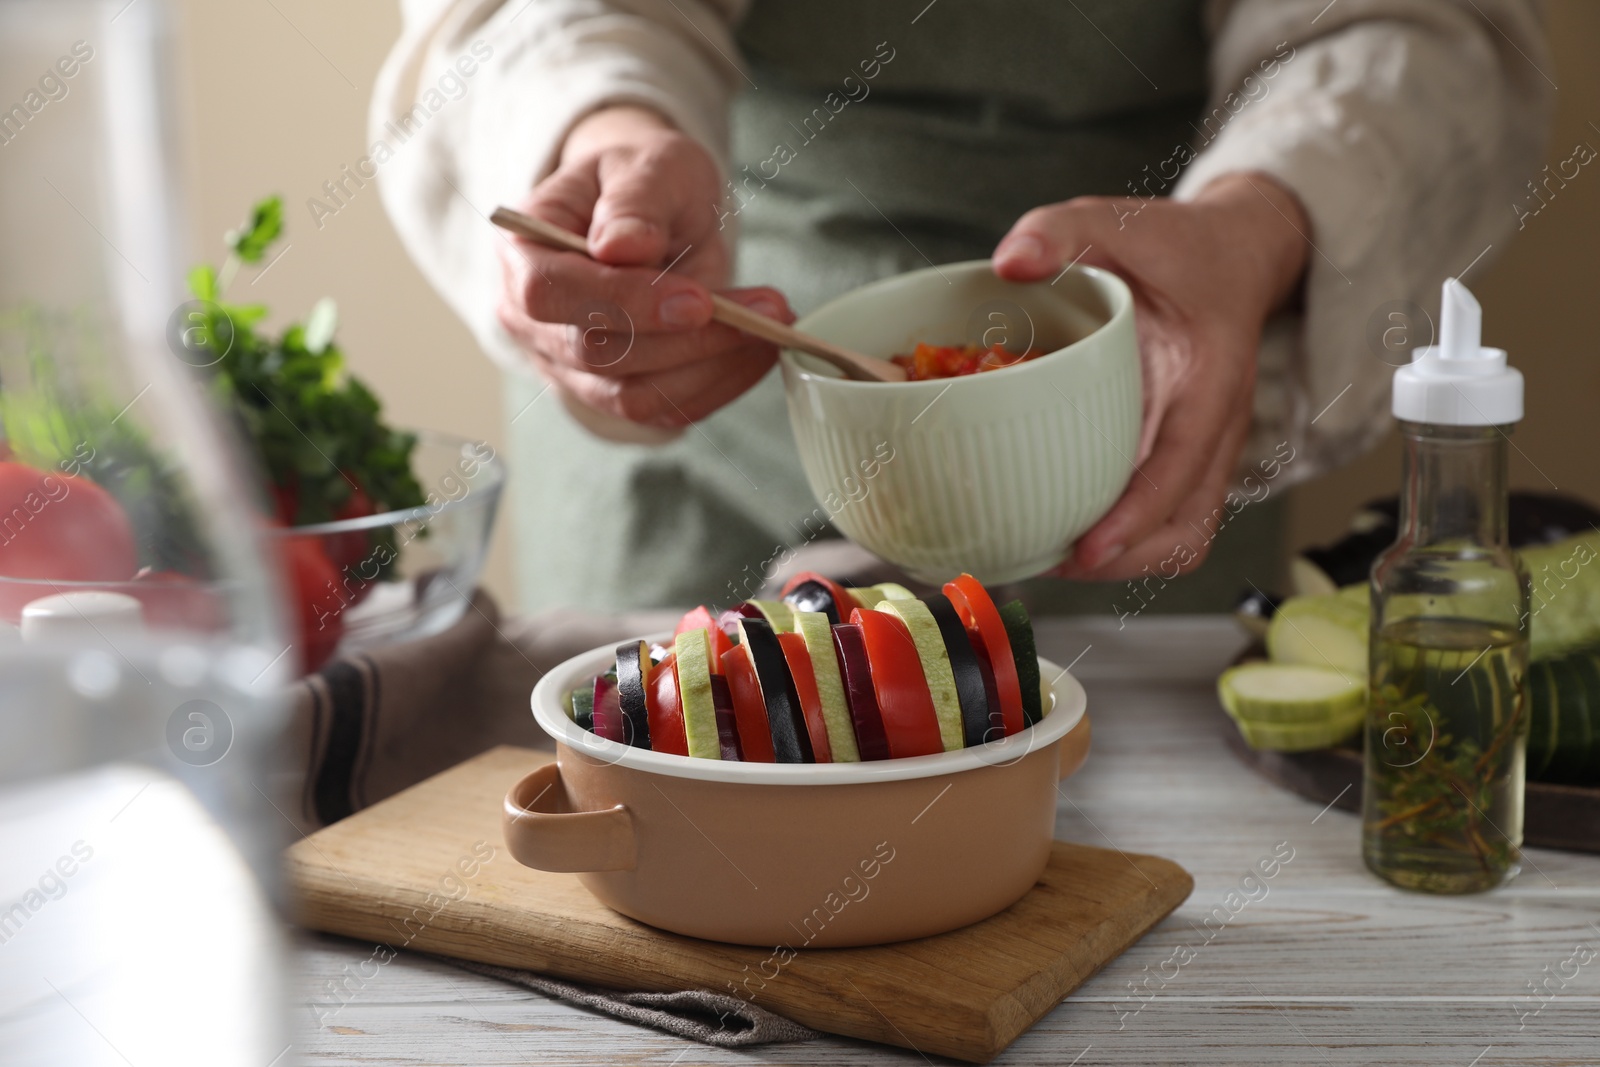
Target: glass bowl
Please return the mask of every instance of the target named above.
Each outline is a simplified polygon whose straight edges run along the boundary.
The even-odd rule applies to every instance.
[[[416,638],[447,629],[464,615],[486,559],[489,540],[505,480],[505,470],[490,444],[423,430],[413,453],[413,470],[426,498],[424,505],[351,519],[273,530],[273,537],[285,542],[314,538],[333,559],[353,559],[338,575],[336,589],[324,591],[323,601],[339,616],[338,648],[357,649]],[[71,581],[0,577],[0,622],[17,627],[25,604],[56,594],[95,590],[121,593],[140,600],[147,628],[207,631],[223,624],[225,601],[217,585],[166,572],[143,573],[127,581]]]

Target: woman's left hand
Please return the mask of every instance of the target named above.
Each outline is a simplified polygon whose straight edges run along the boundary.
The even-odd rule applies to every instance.
[[[1222,504],[1252,422],[1256,354],[1264,321],[1297,292],[1310,245],[1310,222],[1296,197],[1269,175],[1252,173],[1228,175],[1209,183],[1194,200],[1082,197],[1028,211],[999,244],[992,260],[995,272],[1010,281],[1052,279],[1073,260],[1107,269],[1125,279],[1133,293],[1144,378],[1144,417],[1133,477],[1112,510],[1077,541],[1059,576],[1084,580],[1122,580],[1172,559],[1180,544],[1195,545],[1195,530]],[[1180,570],[1192,570],[1207,554],[1202,544]]]

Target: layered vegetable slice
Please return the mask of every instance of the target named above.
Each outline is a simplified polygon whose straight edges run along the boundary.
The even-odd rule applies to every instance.
[[[857,609],[852,615],[851,623],[860,626],[865,643],[872,684],[881,716],[890,756],[894,758],[934,754],[944,751],[939,721],[915,642],[905,625],[898,617],[881,611]]]
[[[719,624],[718,616],[705,606],[700,606],[685,614],[680,620],[674,632],[675,637],[691,630],[698,629],[706,631],[709,642],[709,659],[711,674],[720,673],[721,654],[732,646],[733,642]]]
[[[804,637],[797,633],[784,633],[777,635],[789,672],[808,734],[811,751],[816,763],[833,763],[830,740],[824,717],[811,657]]]
[[[832,626],[832,635],[859,753],[863,761],[885,760],[891,757],[881,711],[876,696],[863,628],[857,624],[851,623]]]
[[[725,652],[722,659],[723,673],[726,678],[732,701],[742,759],[751,762],[777,762],[761,690],[748,648],[743,645],[737,645]]]
[[[1035,725],[1042,719],[1044,711],[1042,682],[1031,620],[1021,600],[1014,600],[998,609],[1011,647],[1013,663],[1017,672],[1024,719],[1027,726]]]
[[[833,762],[856,762],[861,759],[829,618],[818,612],[795,611],[796,632],[803,640],[809,654],[828,740],[828,745]]]
[[[861,588],[850,588],[845,591],[853,603],[852,608],[873,609],[882,601],[902,599],[907,600],[916,599],[915,595],[901,584],[889,582]]]
[[[571,712],[573,720],[580,728],[593,732],[594,728],[594,686],[580,687],[574,690],[571,695]]]
[[[782,588],[781,597],[797,614],[803,612],[819,613],[825,615],[831,625],[843,622],[855,605],[845,588],[822,575],[812,572],[802,572],[792,577]]]
[[[878,610],[897,618],[911,637],[936,716],[943,751],[952,751],[964,747],[963,709],[951,663],[940,628],[927,604],[919,600],[885,600],[878,605]],[[979,687],[978,700],[982,699],[980,678],[976,677],[973,664],[974,675],[968,678]]]
[[[715,712],[720,755],[723,760],[738,761],[743,759],[739,744],[738,734],[731,693],[727,680],[722,674],[716,674],[711,677],[711,687]]]
[[[627,731],[619,702],[616,681],[605,675],[600,675],[594,680],[592,706],[594,733],[602,738],[626,744]]]
[[[987,590],[969,574],[963,574],[943,587],[943,591],[961,617],[975,646],[982,650],[994,675],[1005,735],[1018,732],[1025,727],[1022,692],[1008,633],[997,608]]]
[[[809,733],[782,647],[773,628],[762,619],[746,618],[740,623],[741,643],[748,650],[766,713],[775,760],[780,763],[813,762]]]
[[[713,695],[713,681],[711,652],[713,636],[706,628],[692,627],[683,630],[675,637],[673,668],[677,681],[688,755],[703,758],[725,758],[719,740],[717,715]]]
[[[975,648],[965,626],[948,597],[941,593],[930,596],[922,602],[937,627],[952,675],[959,704],[964,748],[982,745],[990,733],[990,698],[978,660],[985,655]]]
[[[651,673],[646,694],[650,734],[654,751],[689,756],[686,733],[675,666],[675,655],[669,652]]]
[[[647,692],[654,664],[651,658],[649,644],[643,641],[634,641],[619,646],[616,651],[616,688],[620,710],[624,718],[625,742],[633,747],[652,748],[648,713]]]

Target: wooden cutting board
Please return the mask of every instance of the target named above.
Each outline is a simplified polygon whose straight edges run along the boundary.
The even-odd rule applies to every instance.
[[[501,800],[512,782],[554,756],[525,748],[496,748],[310,836],[288,850],[288,872],[298,893],[301,923],[316,930],[619,989],[661,991],[701,988],[729,992],[729,983],[774,970],[772,950],[727,945],[669,934],[621,916],[597,902],[573,875],[538,872],[519,865],[506,851],[500,829]],[[1170,860],[1057,842],[1044,877],[1026,897],[998,916],[949,934],[886,946],[800,952],[754,997],[754,1003],[817,1029],[982,1063],[989,1061],[1094,973],[1143,935],[1189,895],[1194,880]]]

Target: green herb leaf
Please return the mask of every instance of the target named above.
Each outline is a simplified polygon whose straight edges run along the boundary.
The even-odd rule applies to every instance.
[[[195,267],[189,272],[188,281],[190,291],[196,299],[206,301],[216,301],[216,274],[209,265],[200,265]]]
[[[282,200],[275,195],[258,202],[254,207],[250,218],[243,227],[228,232],[225,236],[226,242],[241,261],[253,263],[258,262],[269,245],[280,235],[282,228]]]

